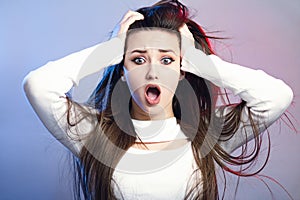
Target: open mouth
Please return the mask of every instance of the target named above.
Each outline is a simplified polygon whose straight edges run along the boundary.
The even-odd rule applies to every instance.
[[[157,85],[150,84],[146,86],[145,91],[145,97],[148,103],[152,105],[157,104],[159,103],[160,99],[160,92],[161,94],[160,87]]]

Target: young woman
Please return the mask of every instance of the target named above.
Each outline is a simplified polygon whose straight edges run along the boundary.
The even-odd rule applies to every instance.
[[[75,197],[87,199],[217,199],[221,196],[218,190],[216,168],[241,176],[249,176],[259,173],[247,174],[245,170],[257,158],[261,143],[259,134],[279,118],[291,103],[293,96],[291,89],[283,82],[259,70],[255,70],[226,62],[215,55],[209,43],[209,39],[199,25],[189,18],[187,8],[176,0],[163,0],[152,6],[141,8],[136,11],[129,11],[123,18],[110,40],[47,64],[29,73],[24,80],[24,89],[32,106],[44,124],[54,136],[74,154],[74,165],[77,171],[75,182],[79,185]],[[102,79],[87,102],[83,104],[76,103],[72,98],[70,90],[85,77],[99,71],[105,68]],[[220,105],[218,99],[222,98],[221,89],[229,90],[241,98],[241,103]],[[234,157],[231,152],[242,146],[242,154]],[[253,138],[255,142],[254,148],[248,149],[247,142]],[[246,166],[237,172],[229,166]]]

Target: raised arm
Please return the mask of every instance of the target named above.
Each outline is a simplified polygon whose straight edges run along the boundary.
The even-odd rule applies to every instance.
[[[26,95],[30,103],[40,119],[49,131],[62,143],[70,149],[73,153],[78,152],[80,148],[79,144],[72,141],[67,135],[68,126],[66,118],[67,106],[66,93],[72,88],[74,84],[78,84],[81,78],[94,73],[111,64],[116,61],[115,58],[120,57],[122,53],[121,41],[117,38],[115,38],[106,42],[67,56],[56,61],[50,62],[43,66],[29,73],[25,78],[23,84]]]
[[[207,55],[200,50],[196,49],[193,45],[189,45],[185,51],[182,67],[182,70],[192,73],[207,80],[220,87],[232,91],[234,95],[238,95],[242,100],[246,101],[246,107],[242,112],[240,127],[231,139],[220,143],[220,144],[227,152],[231,152],[246,142],[254,137],[250,124],[248,112],[248,107],[253,115],[256,123],[259,124],[259,131],[262,132],[280,117],[289,106],[293,98],[293,93],[290,87],[281,80],[273,77],[260,70],[256,70],[227,62],[215,55]],[[247,133],[247,137],[245,136],[245,132]]]
[[[117,36],[108,41],[69,55],[56,61],[50,62],[43,66],[29,73],[25,78],[23,82],[23,86],[27,97],[30,103],[40,119],[46,127],[52,134],[58,140],[75,154],[79,153],[81,146],[80,142],[75,142],[68,136],[67,109],[68,108],[67,103],[66,94],[73,86],[78,84],[81,79],[91,74],[98,72],[103,68],[115,64],[120,63],[123,57],[125,34],[130,24],[136,20],[140,20],[144,16],[135,12],[129,11],[124,17],[113,36]],[[90,130],[91,126],[89,122],[85,122],[85,127],[80,127],[80,129],[87,132]]]

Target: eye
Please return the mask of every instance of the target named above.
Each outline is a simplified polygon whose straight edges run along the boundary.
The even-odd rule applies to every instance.
[[[145,59],[142,57],[137,57],[132,60],[135,64],[139,65],[143,65],[141,64],[145,63]]]
[[[163,63],[161,64],[167,65],[172,64],[170,63],[174,62],[174,59],[173,59],[169,57],[164,57],[166,58],[162,58],[161,62]]]

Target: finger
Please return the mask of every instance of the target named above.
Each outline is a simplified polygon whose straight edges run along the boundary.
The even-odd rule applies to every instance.
[[[144,18],[144,16],[142,15],[132,15],[126,19],[122,24],[123,25],[128,25],[129,23],[129,25],[133,23],[135,21],[139,20],[143,20]]]
[[[193,41],[193,38],[194,40],[193,35],[186,24],[185,24],[179,28],[179,32],[184,36],[187,38],[192,39]]]
[[[127,32],[128,29],[130,25],[136,21],[141,20],[145,19],[144,18],[144,16],[140,14],[141,15],[133,15],[127,18],[127,20],[122,23],[120,29],[119,34],[121,34]]]
[[[129,20],[127,19],[133,16],[143,16],[143,15],[137,12],[129,10],[124,16],[121,21],[120,23],[123,23],[127,20]]]
[[[130,10],[128,11],[127,11],[125,15],[123,17],[120,23],[123,23],[131,14],[132,16],[132,12],[134,12]]]
[[[187,25],[185,24],[179,28],[179,32],[183,33],[184,35],[187,34],[187,36],[190,32],[190,30],[189,30]]]
[[[187,26],[185,23],[179,28],[180,33],[181,32],[184,32],[186,30]]]

